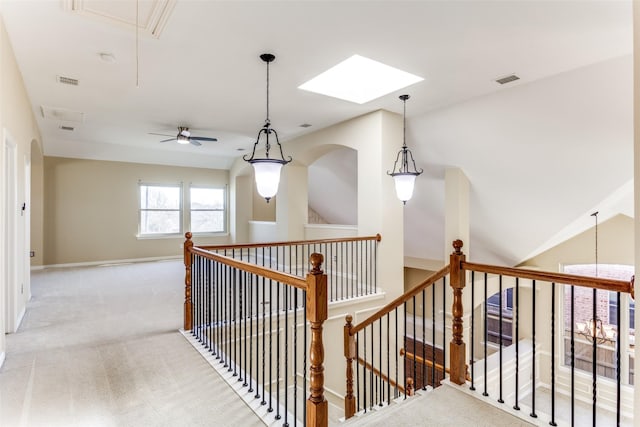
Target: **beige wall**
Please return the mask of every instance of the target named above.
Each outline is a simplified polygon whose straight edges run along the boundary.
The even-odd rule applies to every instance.
[[[32,141],[37,148],[41,139],[19,69],[3,22],[0,17],[0,139],[0,213],[0,365],[4,359],[5,345],[5,332],[15,332],[24,313],[30,293],[30,282],[28,253],[30,248],[29,233],[36,242],[42,239],[37,230],[30,230],[29,217],[37,223],[42,220],[42,213],[31,209],[30,199],[37,202],[39,195],[28,196],[27,189],[26,164],[31,163]],[[5,141],[8,137],[15,146],[16,183],[16,206],[8,204],[5,181]],[[16,213],[24,202],[28,211],[15,217],[15,247],[6,252],[4,243],[8,241],[5,232],[8,222],[8,211]],[[41,166],[36,161],[31,165],[33,172],[37,175]],[[6,276],[8,272],[12,272],[11,278]]]
[[[45,232],[45,254],[44,263],[48,265],[101,262],[106,261],[174,256],[181,255],[183,237],[151,239],[140,239],[136,236],[138,231],[138,181],[173,184],[183,182],[183,192],[188,189],[189,184],[223,186],[228,184],[228,171],[218,170],[64,158],[45,157],[44,164],[45,199],[44,208],[46,215],[44,226]],[[216,244],[228,242],[228,234],[220,236],[194,239],[196,243]]]
[[[601,263],[634,265],[634,219],[623,215],[618,215],[608,220],[598,224],[598,262]],[[558,271],[561,264],[595,263],[595,237],[594,226],[592,228],[552,248],[533,258],[524,262],[519,266],[536,267],[546,271]]]

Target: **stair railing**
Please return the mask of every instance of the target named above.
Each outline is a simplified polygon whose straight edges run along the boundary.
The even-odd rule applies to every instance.
[[[448,265],[416,287],[389,303],[374,314],[356,324],[351,315],[347,315],[344,330],[344,355],[346,359],[346,377],[345,418],[350,418],[360,411],[366,412],[374,408],[390,404],[393,400],[410,396],[414,390],[437,386],[444,375],[443,369],[445,357],[443,328],[444,319],[437,311],[445,312],[446,300],[446,277],[449,273]],[[419,358],[402,358],[406,351],[422,356]]]
[[[309,269],[308,262],[311,253],[321,253],[325,256],[324,271],[327,276],[329,303],[378,293],[377,270],[378,244],[382,237],[378,234],[374,236],[277,242],[200,246],[201,249],[264,267],[303,277]]]
[[[634,298],[634,282],[550,272],[519,268],[511,268],[467,262],[463,256],[454,260],[452,255],[452,271],[457,268],[463,277],[468,271],[471,278],[471,307],[477,307],[474,295],[480,294],[481,319],[477,320],[472,312],[470,330],[470,365],[471,369],[470,390],[476,390],[476,380],[479,375],[482,380],[483,397],[494,395],[498,403],[502,404],[510,400],[513,408],[517,411],[526,406],[532,419],[543,415],[553,427],[557,424],[558,368],[564,364],[564,355],[560,342],[567,340],[558,331],[558,313],[562,310],[557,301],[564,288],[570,291],[570,300],[567,304],[569,325],[569,379],[563,379],[563,394],[569,394],[570,413],[563,413],[563,421],[572,425],[584,424],[586,420],[577,418],[576,406],[580,400],[577,390],[575,338],[578,333],[574,319],[574,288],[589,288],[593,290],[593,320],[598,318],[596,299],[598,290],[616,292],[619,308],[620,294],[628,294]],[[591,336],[591,384],[582,384],[583,388],[591,388],[591,425],[597,426],[598,397],[615,393],[615,425],[620,425],[622,414],[621,371],[621,337],[618,333],[616,338],[609,339],[615,346],[615,392],[598,393],[602,380],[597,373],[600,344],[596,338]],[[488,326],[489,308],[487,287],[495,290],[496,286],[499,294],[497,350],[493,355],[489,355],[487,350],[489,339]],[[513,331],[505,331],[504,306],[503,293],[509,288],[513,288]],[[550,413],[540,413],[536,400],[541,398],[547,399],[544,406],[550,409]],[[454,357],[464,358],[463,348],[455,349],[460,352],[457,357],[452,346],[452,366]],[[539,372],[543,357],[550,371]],[[529,367],[523,371],[522,364],[526,356]],[[481,337],[476,336],[476,327],[482,328]],[[620,325],[620,312],[618,308],[616,325]],[[482,372],[478,375],[476,365],[480,365]],[[453,380],[453,374],[451,381],[461,385],[465,382]],[[539,387],[543,388],[549,393],[540,393]],[[521,295],[524,291],[527,296],[526,301]],[[473,348],[476,342],[480,344],[480,348]],[[546,294],[550,294],[546,300],[541,299]],[[487,371],[489,365],[495,374]],[[481,286],[479,293],[475,286]],[[606,425],[613,425],[612,419]]]
[[[311,253],[309,257],[311,269],[304,278],[225,256],[193,245],[192,233],[186,233],[184,246],[185,278],[184,331],[189,331],[207,353],[213,355],[223,371],[236,380],[246,396],[252,396],[257,405],[265,408],[270,425],[280,423],[285,426],[300,423],[304,425],[326,427],[328,423],[328,403],[324,395],[324,365],[323,323],[328,316],[327,276],[322,272],[323,254]],[[303,391],[299,397],[299,381],[305,391],[307,387],[307,377],[309,393],[305,404]],[[300,329],[303,337],[297,337]]]
[[[427,367],[432,369],[430,386],[434,387],[435,370],[449,373],[449,382],[467,386],[475,392],[478,377],[482,380],[483,396],[497,395],[497,402],[503,404],[510,400],[516,412],[526,407],[531,418],[545,417],[552,426],[557,425],[558,367],[562,364],[558,342],[556,319],[560,309],[556,300],[562,285],[571,291],[569,336],[570,342],[570,389],[562,392],[569,394],[570,411],[563,421],[575,426],[585,422],[575,412],[579,399],[576,392],[575,354],[575,325],[573,313],[573,288],[581,287],[593,290],[594,301],[598,290],[615,292],[617,296],[617,325],[620,325],[620,294],[628,294],[634,299],[634,279],[626,281],[480,264],[468,262],[462,250],[463,242],[456,239],[449,264],[419,285],[393,301],[358,324],[353,324],[353,317],[348,314],[344,328],[344,353],[346,360],[345,418],[350,418],[357,412],[391,403],[392,399],[410,396],[411,382],[416,381],[416,390],[425,388],[429,381],[420,380]],[[430,360],[420,353],[426,347],[425,334],[416,334],[416,325],[425,327],[427,316],[424,311],[427,288],[433,292],[425,305],[434,304],[436,300],[435,285],[442,279],[442,301],[443,321],[436,325],[436,307],[431,305],[432,343],[440,342],[442,357],[439,361],[434,353]],[[592,346],[591,406],[592,426],[596,426],[600,380],[597,371],[599,344],[594,328]],[[489,331],[488,320],[490,314],[487,290],[498,289],[499,297],[497,347],[488,352]],[[623,415],[621,407],[621,340],[618,333],[612,340],[616,347],[615,424],[620,425]],[[503,317],[503,291],[511,287],[514,291],[512,332],[503,329],[507,323]],[[451,302],[451,336],[448,361],[445,355],[446,308],[447,294]],[[471,308],[469,334],[465,343],[463,318],[465,305]],[[547,398],[546,407],[550,408],[550,413],[543,413],[536,409],[536,398]],[[463,291],[470,276],[470,302],[463,303]],[[537,301],[543,292],[550,293],[549,300]],[[403,396],[398,390],[399,377],[404,381]],[[442,340],[436,340],[435,330],[442,329]],[[452,291],[448,291],[445,285],[447,274]],[[529,293],[525,302],[520,294],[525,290]],[[548,393],[540,394],[539,387],[549,388]],[[522,324],[521,313],[527,315],[527,323]],[[540,366],[547,366],[549,371],[541,373]],[[593,319],[597,319],[596,306],[594,302]],[[540,347],[544,344],[551,348],[543,352]],[[404,363],[398,362],[397,354],[404,357]],[[549,328],[535,335],[541,327]],[[476,330],[482,328],[482,334],[478,337]],[[393,369],[388,362],[395,358]],[[401,348],[400,341],[405,342],[406,348]],[[422,309],[422,316],[415,317]],[[467,341],[471,347],[467,353]],[[353,361],[357,361],[354,372]]]

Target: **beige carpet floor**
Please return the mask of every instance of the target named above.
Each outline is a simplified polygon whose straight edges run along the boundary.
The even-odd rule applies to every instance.
[[[0,372],[0,426],[66,426],[256,426],[263,425],[246,405],[236,396],[178,331],[182,321],[183,285],[183,267],[179,260],[92,268],[56,269],[32,272],[33,297],[18,333],[7,335],[7,358]]]

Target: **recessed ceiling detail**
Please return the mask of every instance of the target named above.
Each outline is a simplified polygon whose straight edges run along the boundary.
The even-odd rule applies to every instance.
[[[122,27],[126,27],[134,30],[136,27],[136,23],[141,34],[146,34],[155,38],[159,38],[168,21],[177,1],[178,0],[155,0],[123,1],[78,0],[64,0],[63,5],[64,9],[78,14]]]
[[[67,109],[55,107],[41,106],[41,113],[43,118],[47,119],[65,121],[82,123],[84,120],[84,113]]]

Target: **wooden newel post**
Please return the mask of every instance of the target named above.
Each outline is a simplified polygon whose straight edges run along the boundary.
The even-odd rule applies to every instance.
[[[450,343],[450,381],[459,385],[464,384],[466,379],[466,347],[463,338],[463,310],[462,291],[465,286],[465,274],[461,264],[465,261],[465,256],[461,250],[463,243],[460,239],[453,242],[454,251],[450,256],[450,284],[453,290],[452,317],[452,339]]]
[[[346,323],[344,327],[344,355],[346,359],[346,381],[345,410],[345,420],[355,415],[356,406],[356,402],[353,390],[353,362],[356,357],[356,345],[355,336],[351,335],[352,323],[353,319],[351,315],[346,315]]]
[[[191,300],[192,285],[191,281],[192,257],[190,250],[193,246],[192,235],[191,231],[184,234],[186,239],[183,246],[184,252],[185,276],[185,290],[184,313],[184,331],[193,330],[192,307],[192,298]]]
[[[328,318],[327,278],[321,269],[323,261],[323,255],[314,252],[309,258],[313,268],[307,276],[307,291],[306,295],[307,317],[310,323],[311,337],[309,357],[310,361],[310,394],[307,400],[307,426],[314,427],[328,427],[328,403],[324,396],[324,350],[322,333],[323,329],[323,322]]]

